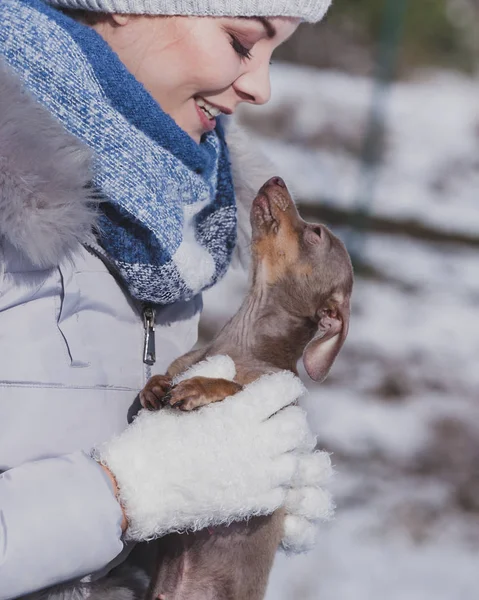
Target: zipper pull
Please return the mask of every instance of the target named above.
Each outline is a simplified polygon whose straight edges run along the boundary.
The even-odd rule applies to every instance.
[[[145,332],[144,348],[143,357],[143,362],[148,365],[153,365],[156,360],[155,335],[155,321],[156,311],[150,306],[146,306],[143,311],[143,317]]]

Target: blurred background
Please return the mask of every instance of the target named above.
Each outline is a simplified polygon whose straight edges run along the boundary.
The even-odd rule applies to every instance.
[[[308,555],[291,558],[278,555],[268,593],[267,600],[477,600],[479,596],[479,26],[479,0],[335,0],[326,20],[316,26],[302,25],[292,39],[277,51],[272,69],[272,101],[264,107],[245,107],[239,116],[253,139],[277,165],[277,171],[292,190],[305,219],[326,222],[346,242],[354,258],[356,277],[350,335],[328,379],[320,386],[308,383],[310,392],[304,403],[321,447],[331,452],[337,473],[332,486],[337,505],[336,520],[321,527],[317,548]],[[246,288],[246,277],[233,270],[223,282],[205,296],[202,337],[210,337],[238,307]]]

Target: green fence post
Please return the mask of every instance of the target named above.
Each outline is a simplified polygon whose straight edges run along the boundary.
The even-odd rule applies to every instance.
[[[358,188],[355,203],[356,215],[351,223],[353,230],[348,245],[354,263],[360,264],[364,248],[368,215],[371,209],[376,181],[378,168],[381,162],[381,155],[382,139],[386,114],[387,97],[396,65],[403,24],[408,0],[385,0],[376,64],[371,104],[368,117],[368,123],[361,158]]]

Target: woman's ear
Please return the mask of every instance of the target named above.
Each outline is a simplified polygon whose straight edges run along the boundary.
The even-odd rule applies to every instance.
[[[303,353],[303,364],[309,376],[315,381],[320,382],[325,379],[345,340],[349,329],[350,301],[349,296],[341,296],[333,299],[327,308],[321,308],[318,312],[318,329],[316,334],[306,347]]]

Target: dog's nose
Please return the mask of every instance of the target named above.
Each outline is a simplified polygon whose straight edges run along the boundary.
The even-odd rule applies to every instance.
[[[282,178],[278,176],[274,176],[276,177],[272,177],[267,183],[267,185],[278,185],[279,187],[286,188],[286,185]]]

